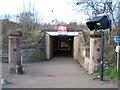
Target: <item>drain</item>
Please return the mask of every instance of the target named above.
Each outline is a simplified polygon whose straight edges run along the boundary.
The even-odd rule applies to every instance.
[[[46,77],[55,77],[53,75],[49,75]]]

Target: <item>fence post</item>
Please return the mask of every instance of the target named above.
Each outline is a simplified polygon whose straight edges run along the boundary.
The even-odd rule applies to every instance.
[[[8,67],[9,73],[17,73],[22,74],[23,70],[22,72],[21,58],[21,52],[20,54],[21,50],[21,39],[22,33],[19,31],[13,31],[15,32],[11,32],[8,34],[9,40],[9,44],[8,49],[9,47],[8,59],[8,63],[9,63]]]

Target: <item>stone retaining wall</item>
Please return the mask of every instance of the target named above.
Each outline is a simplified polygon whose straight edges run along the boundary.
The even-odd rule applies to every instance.
[[[21,55],[21,59],[23,63],[31,62],[42,61],[40,60],[45,60],[45,51],[44,50],[39,48],[40,49],[22,49]]]
[[[21,57],[22,63],[34,62],[38,61],[45,60],[45,52],[43,48],[38,48],[40,49],[22,49],[21,52]],[[2,50],[0,50],[1,53],[0,56],[2,60],[0,60],[4,63],[8,63],[8,50],[4,49]]]
[[[0,61],[4,62],[2,63],[7,63],[8,61],[8,49],[0,49],[1,54],[0,55],[1,60]]]
[[[78,47],[77,51],[78,49],[77,54],[77,61],[85,70],[89,72],[89,68],[90,58],[89,52],[90,53],[89,49],[90,48],[85,46],[85,41],[83,35],[83,33],[82,33],[80,34],[79,35],[79,40],[78,38],[79,42],[78,40],[79,44]]]

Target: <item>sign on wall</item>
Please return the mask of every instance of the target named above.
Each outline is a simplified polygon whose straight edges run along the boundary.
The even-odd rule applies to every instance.
[[[58,35],[67,35],[67,26],[65,25],[58,25],[57,28]]]
[[[120,36],[116,36],[115,35],[114,40],[116,43],[120,42]]]

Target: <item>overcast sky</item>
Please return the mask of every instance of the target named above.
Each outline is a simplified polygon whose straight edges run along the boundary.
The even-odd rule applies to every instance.
[[[28,2],[31,2],[34,6],[35,4],[35,8],[38,12],[39,16],[41,16],[42,19],[43,17],[44,22],[50,22],[54,19],[58,19],[59,20],[67,23],[72,21],[81,22],[85,22],[86,16],[82,13],[76,13],[78,12],[71,9],[73,9],[71,4],[67,4],[70,3],[71,3],[74,1],[72,0],[0,0],[0,15],[9,14],[14,15],[20,13],[23,9],[23,4],[24,2],[25,6],[28,6]],[[53,9],[53,13],[52,11]]]

